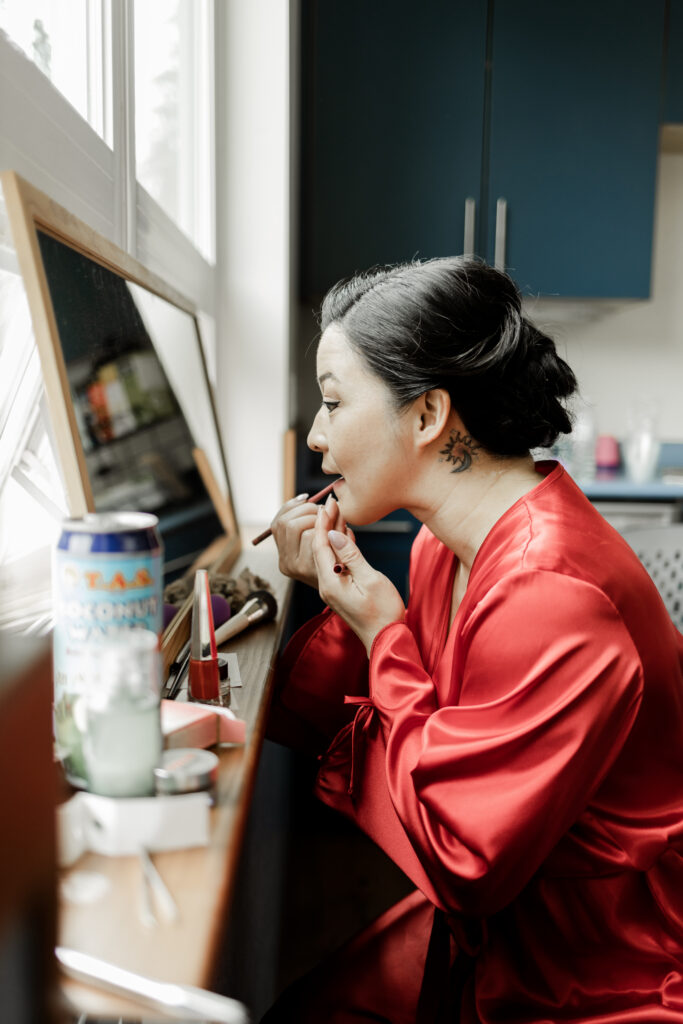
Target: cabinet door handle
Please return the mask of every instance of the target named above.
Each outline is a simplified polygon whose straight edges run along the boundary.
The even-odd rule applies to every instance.
[[[473,256],[475,251],[475,224],[476,202],[473,197],[465,198],[464,227],[463,256]]]
[[[496,206],[496,222],[494,252],[494,265],[497,270],[505,271],[506,255],[506,230],[507,202],[505,198],[499,197]]]

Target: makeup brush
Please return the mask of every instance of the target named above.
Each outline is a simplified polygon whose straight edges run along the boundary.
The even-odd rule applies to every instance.
[[[332,492],[334,488],[343,478],[341,477],[336,480],[311,497],[307,498],[306,501],[315,503],[326,497]],[[256,545],[271,536],[272,530],[269,528],[252,540],[252,544]]]
[[[215,631],[216,644],[221,645],[247,628],[258,623],[272,620],[277,615],[277,602],[272,594],[264,590],[259,590],[250,594],[241,610],[233,616]]]

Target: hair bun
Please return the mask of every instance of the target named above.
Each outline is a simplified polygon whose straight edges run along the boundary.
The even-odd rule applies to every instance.
[[[577,382],[569,366],[558,355],[553,342],[522,314],[521,294],[510,277],[475,258],[448,257],[381,268],[355,277],[334,287],[324,299],[321,314],[321,330],[336,322],[371,371],[385,382],[400,409],[430,389],[445,388],[469,433],[490,452],[505,455],[523,455],[533,448],[553,444],[559,433],[571,431],[571,423],[562,402],[576,390]]]

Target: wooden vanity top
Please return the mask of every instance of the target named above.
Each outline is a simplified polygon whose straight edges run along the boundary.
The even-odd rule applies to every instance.
[[[251,628],[227,643],[223,649],[236,653],[242,685],[237,714],[247,723],[245,745],[214,748],[220,760],[216,807],[212,808],[209,846],[154,854],[153,861],[177,904],[180,918],[172,924],[161,920],[155,928],[144,927],[139,915],[141,866],[137,857],[108,857],[87,853],[68,869],[60,872],[58,944],[105,959],[121,967],[152,978],[211,989],[218,948],[229,911],[247,815],[263,739],[275,659],[280,644],[291,592],[291,582],[278,572],[275,542],[267,542],[256,548],[247,543],[230,571],[236,577],[245,567],[269,581],[279,604],[276,621]],[[62,992],[75,1012],[114,1017],[122,1016],[161,1020],[164,1016],[62,976]],[[64,898],[65,886],[78,872],[94,874],[94,888],[106,890],[94,902],[77,904]]]

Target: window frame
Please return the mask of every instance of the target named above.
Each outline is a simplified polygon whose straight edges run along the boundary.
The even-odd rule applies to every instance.
[[[101,5],[102,45],[105,62],[110,62],[111,75],[103,74],[104,82],[111,81],[111,148],[24,53],[0,30],[0,169],[17,172],[186,296],[206,316],[216,319],[216,269],[135,179],[135,109],[133,0],[93,0]],[[214,63],[211,58],[209,95],[210,155],[213,182],[208,199],[211,225],[215,223],[216,83]],[[215,0],[208,0],[210,33],[215,23]],[[215,353],[207,352],[210,365],[215,363]],[[109,108],[103,97],[103,112]],[[202,61],[205,67],[207,55],[202,53]],[[103,121],[105,136],[109,129]]]
[[[0,27],[0,170],[14,171],[181,294],[195,309],[202,326],[202,346],[211,384],[215,386],[217,368],[216,323],[220,312],[216,265],[208,260],[136,180],[133,0],[87,0],[88,47],[101,47],[102,62],[94,61],[89,80],[99,115],[93,118],[97,130],[83,117]],[[31,555],[22,555],[0,585],[0,625],[26,632],[45,632],[51,625],[50,578],[45,565],[50,543]],[[217,107],[214,40],[210,34],[208,53],[200,53],[204,69],[209,59],[208,118],[210,141],[211,190],[201,198],[211,212],[209,250],[215,253],[216,173],[214,163],[217,151]],[[24,457],[35,432],[24,433],[8,471],[20,486],[44,507],[49,525],[64,517]],[[41,379],[38,420],[54,458],[54,472],[61,476],[56,443],[45,408],[45,393]],[[4,220],[0,196],[0,261],[12,258],[13,246],[3,249],[8,224]],[[206,0],[211,33],[216,19],[216,0]],[[26,362],[21,384],[33,386]],[[32,610],[28,619],[18,619],[25,605]]]

